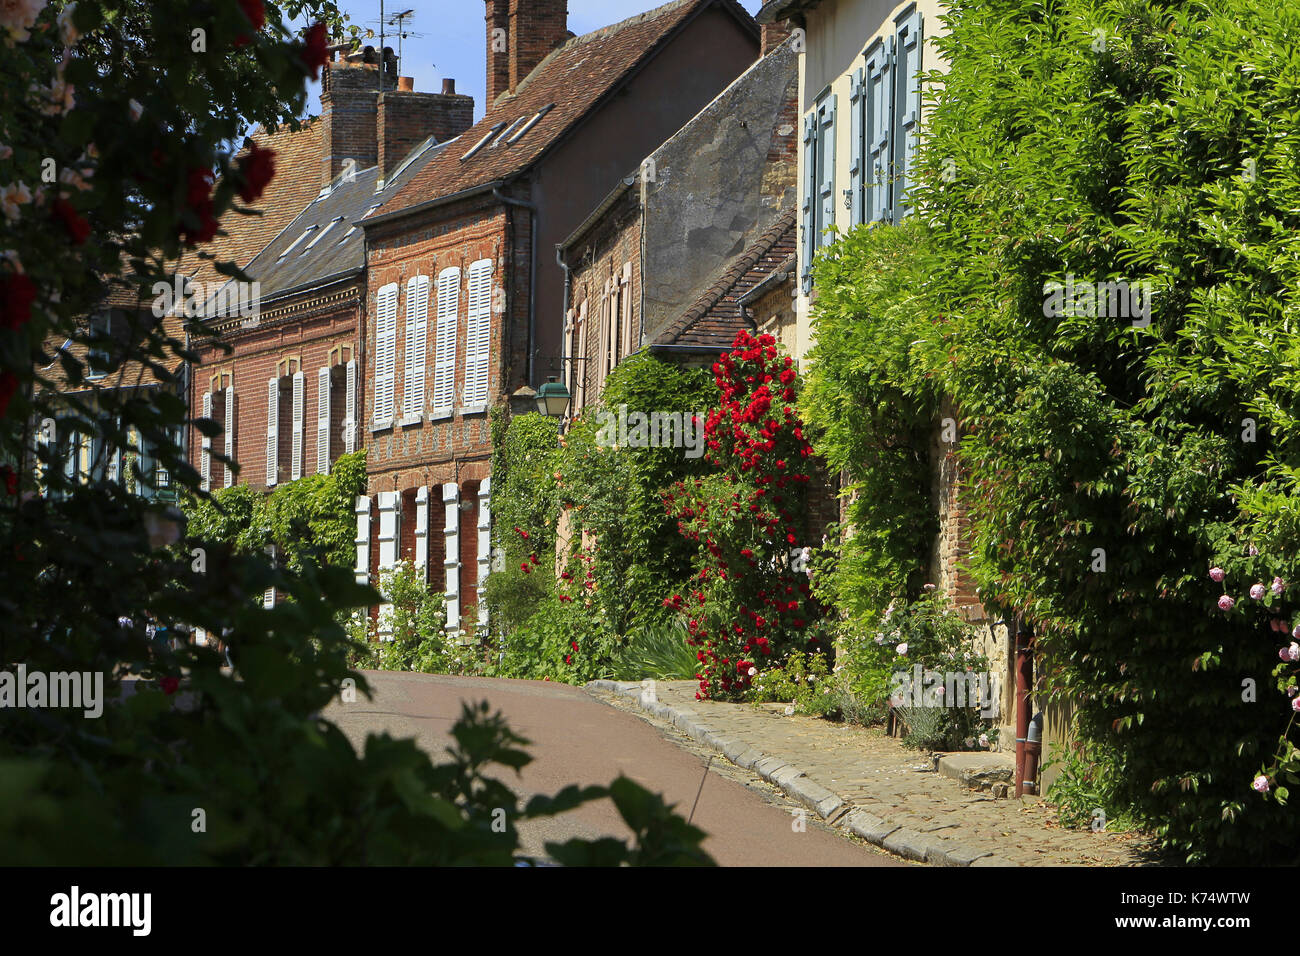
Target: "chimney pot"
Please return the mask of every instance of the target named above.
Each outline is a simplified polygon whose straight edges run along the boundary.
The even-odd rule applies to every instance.
[[[444,78],[442,85],[442,95],[456,95],[456,80],[453,78]]]
[[[414,91],[414,82],[413,77],[406,76],[398,77],[398,90],[409,92]]]

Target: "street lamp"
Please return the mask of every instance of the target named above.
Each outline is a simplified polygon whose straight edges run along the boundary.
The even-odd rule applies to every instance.
[[[537,402],[538,410],[545,416],[555,418],[563,418],[570,402],[570,393],[563,383],[559,382],[555,376],[551,376],[537,393]]]

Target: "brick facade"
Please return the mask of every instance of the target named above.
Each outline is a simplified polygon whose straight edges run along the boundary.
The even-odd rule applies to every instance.
[[[565,357],[575,360],[565,363],[566,383],[573,397],[571,415],[597,403],[607,372],[642,346],[641,254],[642,222],[637,187],[631,187],[621,197],[579,246],[570,251],[572,274],[565,334]]]
[[[192,380],[191,406],[201,412],[204,393],[212,392],[213,417],[225,429],[225,388],[234,388],[236,413],[235,456],[240,468],[234,483],[268,491],[269,382],[274,377],[280,378],[279,394],[277,484],[290,481],[292,473],[292,374],[303,371],[301,473],[304,477],[318,472],[319,415],[319,369],[341,369],[331,375],[329,459],[332,465],[344,452],[343,422],[346,382],[341,370],[348,361],[358,361],[358,381],[362,379],[361,354],[357,337],[359,311],[363,297],[361,286],[354,284],[321,296],[313,296],[261,315],[257,327],[245,329],[236,324],[222,332],[222,341],[231,348],[230,352],[209,343],[196,343],[199,362]],[[189,452],[192,465],[201,470],[203,438],[193,429]],[[211,461],[211,489],[216,490],[225,486],[225,470],[214,454]],[[223,451],[224,439],[220,436],[211,440],[213,451]]]

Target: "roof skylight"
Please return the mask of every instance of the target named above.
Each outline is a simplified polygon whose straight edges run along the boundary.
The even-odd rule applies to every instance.
[[[498,123],[491,128],[487,134],[466,153],[462,157],[462,161],[470,159],[488,145],[488,143],[507,125],[504,123]]]

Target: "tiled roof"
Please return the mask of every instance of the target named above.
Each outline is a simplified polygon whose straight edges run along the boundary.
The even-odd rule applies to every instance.
[[[221,229],[229,235],[217,235],[213,240],[185,253],[175,268],[181,273],[205,283],[224,282],[226,278],[216,271],[213,261],[233,261],[241,267],[246,265],[294,219],[319,193],[322,122],[318,119],[305,123],[297,132],[283,126],[273,134],[259,128],[251,136],[259,146],[276,151],[276,173],[261,199],[247,208],[262,211],[260,216],[242,215],[229,209],[220,221]],[[210,253],[215,259],[200,258],[199,251]]]
[[[89,370],[86,363],[89,346],[84,339],[78,341],[52,337],[46,339],[43,352],[54,360],[46,365],[38,365],[38,373],[50,382],[53,390],[60,393],[73,394],[95,390],[125,388],[154,385],[160,378],[153,369],[137,361],[126,362],[113,372],[92,381],[83,381],[77,388],[69,385],[60,354],[67,354],[83,366],[83,374]],[[184,321],[182,317],[169,315],[162,319],[164,335],[178,342],[184,343]],[[169,373],[174,375],[184,362],[169,352],[165,366]],[[82,334],[88,334],[90,322],[88,318],[80,326]],[[132,310],[136,309],[136,303],[126,306],[116,306]]]
[[[717,349],[722,351],[730,347],[740,329],[752,329],[752,323],[744,316],[739,298],[780,268],[796,253],[797,245],[794,210],[784,213],[748,248],[721,271],[716,280],[687,311],[651,344],[651,348],[659,347]]]
[[[341,277],[362,272],[365,265],[364,231],[358,225],[364,217],[379,208],[387,197],[394,195],[425,165],[458,140],[437,144],[432,135],[408,154],[383,189],[375,192],[380,170],[377,166],[357,172],[350,181],[338,176],[327,194],[315,198],[244,267],[251,279],[261,282],[262,302],[290,293],[336,281]]]
[[[545,58],[512,93],[503,94],[489,109],[485,117],[459,139],[464,146],[446,151],[424,169],[378,214],[385,216],[433,200],[510,177],[527,169],[582,120],[620,81],[653,56],[658,47],[676,30],[701,11],[716,4],[732,11],[739,19],[752,24],[752,18],[733,0],[677,0],[605,28],[569,40]],[[487,139],[489,144],[465,159],[471,148]],[[527,128],[512,144],[508,139]]]

